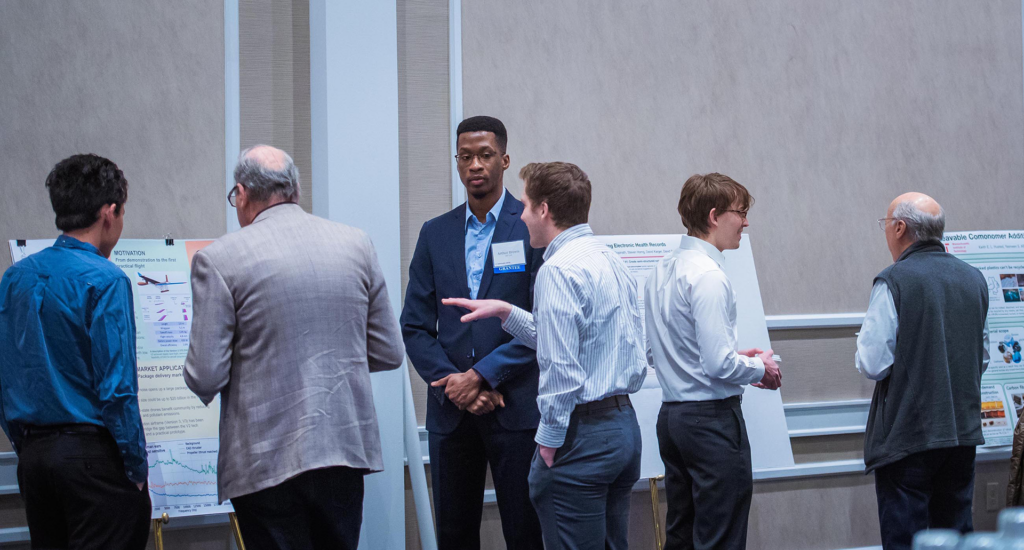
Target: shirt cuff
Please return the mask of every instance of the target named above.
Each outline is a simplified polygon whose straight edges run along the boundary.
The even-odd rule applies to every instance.
[[[765,374],[765,366],[761,358],[755,357],[751,358],[752,368],[751,380],[749,383],[751,384],[760,382],[763,378]]]
[[[567,427],[562,427],[546,424],[542,421],[539,426],[534,440],[540,445],[552,448],[560,448],[564,443]]]
[[[532,340],[529,337],[529,327],[532,315],[521,308],[517,306],[512,306],[510,313],[506,320],[502,324],[502,328],[507,332],[526,341]]]

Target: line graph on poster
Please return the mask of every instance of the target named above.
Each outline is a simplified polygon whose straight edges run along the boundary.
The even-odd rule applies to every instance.
[[[153,510],[153,517],[158,517],[166,512],[171,517],[203,514],[232,512],[230,504],[219,505],[217,493],[217,467],[218,441],[215,437],[202,439],[176,440],[147,444],[149,471],[149,489]]]

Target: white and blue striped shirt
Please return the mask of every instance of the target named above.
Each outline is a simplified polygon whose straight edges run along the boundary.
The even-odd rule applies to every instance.
[[[633,393],[640,389],[647,372],[643,331],[639,313],[637,284],[615,252],[594,238],[589,224],[580,224],[563,231],[547,247],[536,281],[533,315],[515,306],[502,328],[536,350],[540,370],[538,404],[541,418],[535,441],[547,447],[560,448],[564,442],[571,414],[576,405],[597,401],[609,396]]]

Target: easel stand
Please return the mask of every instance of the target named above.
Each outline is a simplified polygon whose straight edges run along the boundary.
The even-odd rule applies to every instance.
[[[663,544],[661,536],[661,531],[659,519],[660,515],[659,504],[659,491],[657,482],[664,479],[665,475],[660,475],[649,479],[650,489],[652,504],[653,520],[656,546],[656,550],[663,550]],[[162,550],[161,547],[156,550]]]
[[[155,547],[156,550],[164,550],[162,534],[163,525],[169,523],[169,517],[167,513],[163,513],[161,518],[153,519],[153,527]],[[228,514],[231,530],[238,550],[245,550],[245,546],[241,535],[236,514],[232,512]]]

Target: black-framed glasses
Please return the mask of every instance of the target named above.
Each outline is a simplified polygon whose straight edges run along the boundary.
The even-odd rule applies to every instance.
[[[238,193],[239,189],[239,185],[237,183],[227,195],[228,202],[232,207],[236,207],[236,197]]]
[[[747,220],[748,210],[741,210],[727,209],[729,210],[725,210],[725,212],[733,212],[738,214],[741,218],[742,219]]]
[[[454,156],[459,166],[467,166],[472,163],[474,157],[479,158],[484,163],[490,162],[494,158],[498,156],[497,152],[487,150],[479,153],[472,154],[468,153],[461,153]]]

